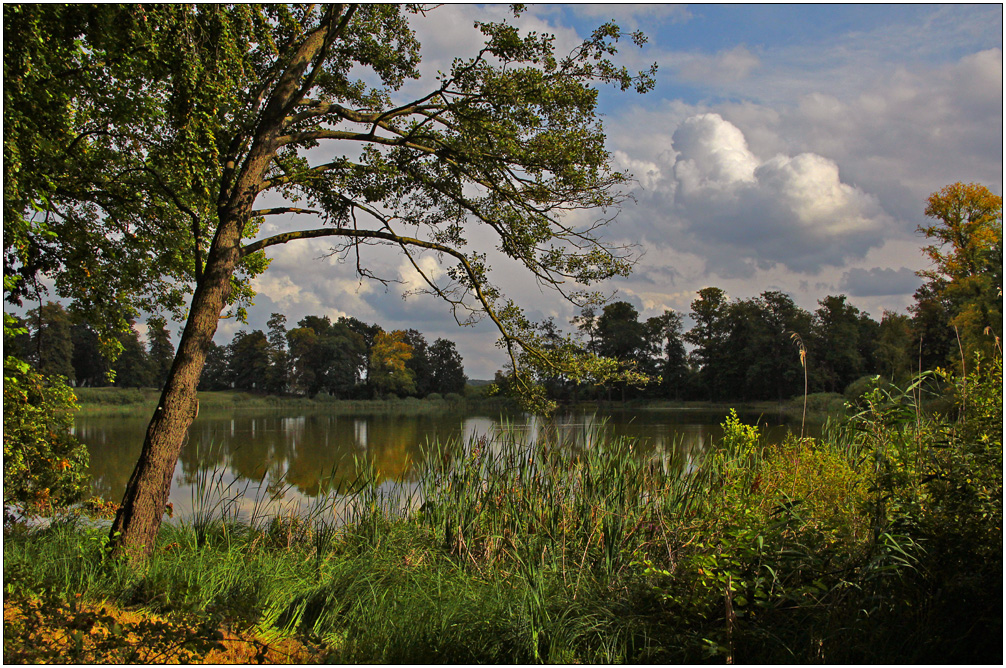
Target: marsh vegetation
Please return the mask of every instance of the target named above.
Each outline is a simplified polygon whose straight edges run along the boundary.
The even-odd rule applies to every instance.
[[[177,651],[192,659],[208,656],[224,634],[258,648],[296,647],[301,656],[340,662],[623,662],[731,660],[738,662],[911,662],[916,661],[993,662],[1001,656],[1002,362],[990,359],[959,380],[927,374],[902,392],[877,388],[867,393],[850,418],[817,438],[792,437],[768,447],[757,430],[730,414],[715,448],[689,469],[641,456],[633,439],[614,439],[586,449],[549,447],[509,437],[472,439],[458,447],[432,447],[414,483],[380,480],[374,467],[360,460],[356,476],[317,498],[307,514],[290,514],[264,497],[253,516],[238,522],[224,503],[163,526],[150,560],[142,570],[102,555],[108,532],[70,513],[43,529],[8,524],[4,543],[5,599],[39,610],[5,624],[5,655],[17,660],[94,660],[97,649],[128,658],[142,636],[164,628],[149,621],[125,623],[108,610],[138,610],[183,630]],[[919,411],[919,400],[936,392],[954,403],[944,415]],[[36,643],[41,634],[64,638],[58,652]]]

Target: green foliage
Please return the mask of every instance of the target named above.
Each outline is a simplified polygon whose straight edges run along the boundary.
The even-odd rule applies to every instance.
[[[259,330],[248,332],[241,330],[236,333],[231,343],[227,346],[228,368],[227,376],[231,386],[238,390],[257,390],[261,392],[265,391],[269,381],[270,365],[271,361],[269,342],[265,334]]]
[[[50,376],[62,376],[72,383],[75,379],[73,360],[73,343],[71,337],[69,316],[60,303],[50,302],[28,313],[28,322],[35,324],[31,345],[31,354],[28,358],[42,374]]]
[[[457,395],[465,390],[467,378],[464,372],[463,361],[455,346],[454,342],[443,338],[439,338],[429,347],[429,356],[432,369],[432,388],[435,393],[446,395]]]
[[[4,454],[4,504],[16,504],[28,513],[47,512],[53,508],[75,502],[87,487],[87,449],[71,435],[72,413],[77,407],[73,392],[61,377],[47,377],[33,370],[25,363],[8,356],[4,362],[4,427],[3,432]]]
[[[334,252],[362,252],[369,243],[389,244],[402,251],[424,279],[423,288],[447,300],[455,311],[485,312],[499,328],[514,365],[521,346],[536,347],[517,308],[492,287],[484,255],[467,248],[465,221],[479,221],[498,237],[497,248],[548,286],[586,285],[630,270],[630,249],[611,247],[596,235],[594,222],[570,228],[565,211],[612,207],[623,201],[627,176],[612,169],[596,107],[598,84],[645,92],[652,87],[655,67],[634,74],[611,62],[622,36],[639,46],[646,40],[607,22],[568,55],[557,57],[552,35],[522,35],[509,23],[477,22],[486,44],[478,53],[456,59],[430,91],[410,100],[401,89],[405,80],[418,78],[419,46],[407,15],[424,11],[412,6],[111,5],[51,8],[27,6],[4,9],[11,40],[5,41],[5,160],[7,220],[21,222],[5,247],[10,265],[27,278],[52,277],[58,296],[74,301],[110,352],[118,352],[130,313],[170,311],[182,319],[187,295],[208,276],[219,277],[234,314],[241,318],[253,295],[250,279],[267,269],[265,247],[318,236],[336,237]],[[265,216],[289,211],[319,213],[327,225],[284,233],[240,246],[256,236]],[[254,198],[265,191],[314,208],[253,209]],[[454,265],[434,276],[419,254],[432,251]],[[532,354],[521,361],[560,365],[569,357]],[[331,160],[313,161],[311,150],[322,144],[332,147]],[[362,276],[376,278],[364,258],[356,264]],[[37,208],[46,224],[26,223]],[[361,69],[374,73],[372,79],[353,79]],[[593,371],[603,374],[612,368],[598,363]],[[579,291],[566,295],[580,303]],[[15,302],[28,293],[9,294]]]
[[[167,379],[174,356],[175,350],[171,342],[166,320],[160,316],[153,316],[147,319],[148,360],[151,379],[155,387],[162,388]]]
[[[869,392],[876,388],[881,379],[879,376],[871,376],[863,376],[848,385],[843,392],[843,396],[850,402],[855,402]]]
[[[328,317],[307,316],[298,323],[299,327],[285,333],[289,345],[290,385],[292,392],[313,396],[323,391],[337,398],[349,398],[357,396],[357,386],[368,367],[368,351],[379,328],[375,325],[369,326],[353,318],[341,318],[333,324]]]

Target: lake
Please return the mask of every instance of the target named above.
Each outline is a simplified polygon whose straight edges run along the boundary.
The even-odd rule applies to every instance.
[[[320,410],[261,409],[208,412],[195,419],[175,470],[169,500],[178,516],[185,517],[199,504],[197,490],[212,489],[217,497],[236,497],[239,514],[248,513],[256,498],[268,497],[285,509],[305,506],[320,495],[351,482],[357,475],[357,462],[366,459],[373,463],[381,480],[410,480],[428,452],[428,444],[439,443],[448,448],[463,447],[474,438],[497,439],[506,432],[525,443],[544,438],[557,447],[598,447],[599,434],[638,439],[638,455],[658,460],[665,467],[688,467],[722,432],[720,425],[728,410],[674,408],[655,410],[571,411],[544,420],[524,414],[506,416],[448,411],[416,415],[378,414],[333,415]],[[149,415],[139,413],[134,416],[77,416],[74,426],[75,436],[89,448],[93,493],[118,502],[139,455]],[[745,423],[758,423],[769,442],[779,442],[789,430],[780,416],[741,413]]]

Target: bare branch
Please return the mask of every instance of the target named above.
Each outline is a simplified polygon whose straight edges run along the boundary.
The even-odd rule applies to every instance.
[[[254,217],[291,213],[298,214],[307,214],[322,215],[321,212],[311,209],[307,209],[292,207],[280,207],[276,208],[253,210],[250,215]]]

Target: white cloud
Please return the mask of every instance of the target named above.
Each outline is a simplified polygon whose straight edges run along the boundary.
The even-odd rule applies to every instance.
[[[673,210],[670,224],[688,235],[696,245],[684,248],[709,256],[713,270],[729,273],[749,271],[755,264],[767,268],[779,263],[795,271],[814,272],[824,265],[841,265],[851,258],[861,258],[870,247],[881,243],[881,232],[888,218],[874,197],[841,181],[837,164],[817,154],[805,153],[794,156],[779,155],[763,160],[750,151],[742,131],[716,114],[701,114],[685,120],[673,134],[673,148],[677,155],[672,172],[676,187],[667,208]]]
[[[419,271],[408,258],[403,257],[398,270],[399,278],[402,282],[402,290],[406,293],[411,293],[423,290],[428,290],[429,286],[420,271],[429,279],[436,282],[437,278],[445,273],[436,258],[430,255],[425,255],[416,259]]]
[[[752,101],[716,104],[711,108],[743,131],[753,151],[760,154],[813,152],[837,163],[845,181],[876,194],[887,212],[902,221],[898,233],[911,235],[920,221],[925,196],[952,181],[980,181],[995,189],[1002,175],[1002,49],[988,49],[942,65],[917,64],[909,67],[878,64],[855,71],[843,69],[844,84],[830,86],[805,73],[787,75],[794,95],[783,103]],[[757,89],[773,89],[774,80],[767,78],[755,81]]]
[[[725,84],[737,82],[745,78],[761,65],[761,60],[744,45],[737,46],[711,55],[698,53],[682,54],[673,58],[671,67],[682,80],[693,82],[700,82],[704,84]]]
[[[612,155],[614,167],[621,171],[626,171],[631,174],[638,186],[645,190],[653,190],[661,186],[663,179],[661,166],[652,161],[636,159],[625,152],[617,149]]]
[[[673,168],[675,178],[681,186],[681,194],[687,197],[705,194],[709,191],[734,191],[741,184],[754,182],[758,160],[749,150],[743,134],[736,126],[726,122],[717,114],[700,114],[685,120],[673,134],[673,148],[678,156]]]

